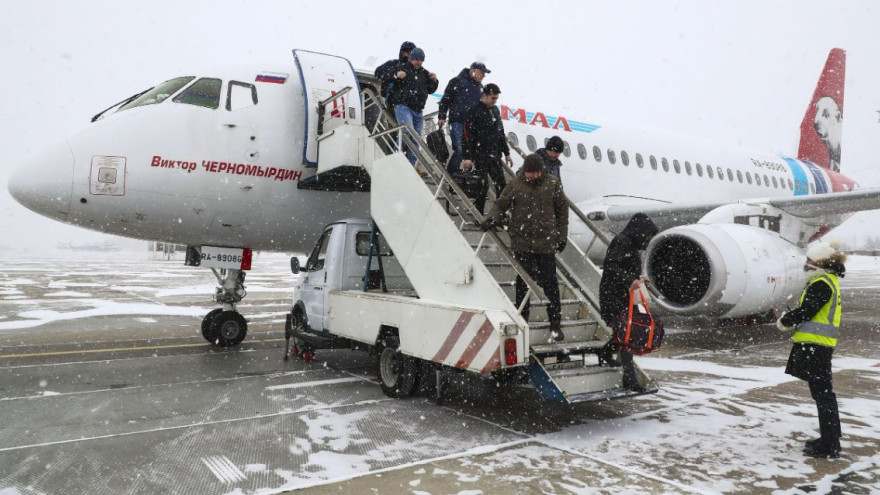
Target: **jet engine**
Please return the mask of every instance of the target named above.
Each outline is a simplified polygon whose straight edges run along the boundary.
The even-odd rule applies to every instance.
[[[779,308],[800,293],[805,282],[804,265],[806,259],[801,249],[772,231],[747,225],[731,224],[694,224],[666,230],[656,236],[649,245],[645,257],[646,272],[654,285],[662,295],[655,303],[666,312],[679,315],[697,315],[728,318],[750,315],[765,311],[769,307]]]

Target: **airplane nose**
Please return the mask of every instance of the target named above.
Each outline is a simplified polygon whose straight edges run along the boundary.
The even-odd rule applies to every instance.
[[[13,198],[28,209],[45,216],[52,218],[66,218],[70,210],[70,205],[72,190],[74,163],[74,158],[71,148],[66,140],[62,140],[33,157],[14,171],[8,181],[8,191]]]

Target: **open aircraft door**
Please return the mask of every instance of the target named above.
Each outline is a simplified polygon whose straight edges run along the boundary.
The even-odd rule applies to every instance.
[[[364,133],[362,103],[360,89],[355,72],[349,61],[341,57],[302,50],[292,50],[301,77],[306,108],[306,119],[303,156],[303,163],[310,166],[318,166],[318,174],[340,166],[360,166],[362,161],[360,154]]]

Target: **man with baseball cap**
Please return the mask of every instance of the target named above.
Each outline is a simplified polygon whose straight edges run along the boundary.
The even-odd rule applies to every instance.
[[[483,62],[473,62],[469,68],[463,68],[459,74],[448,82],[444,94],[439,103],[438,124],[441,128],[446,123],[448,114],[450,126],[449,130],[453,152],[447,165],[450,173],[457,172],[461,165],[463,150],[463,137],[464,123],[468,112],[480,99],[483,88],[482,81],[487,73],[491,72]]]

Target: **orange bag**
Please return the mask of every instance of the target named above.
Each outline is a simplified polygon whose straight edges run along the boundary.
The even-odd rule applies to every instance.
[[[636,290],[630,290],[628,308],[621,311],[614,325],[614,341],[622,349],[633,354],[647,354],[657,349],[661,346],[664,333],[664,327],[661,319],[651,314],[644,295],[639,291],[641,300],[646,312],[644,313],[634,311],[634,299]]]

